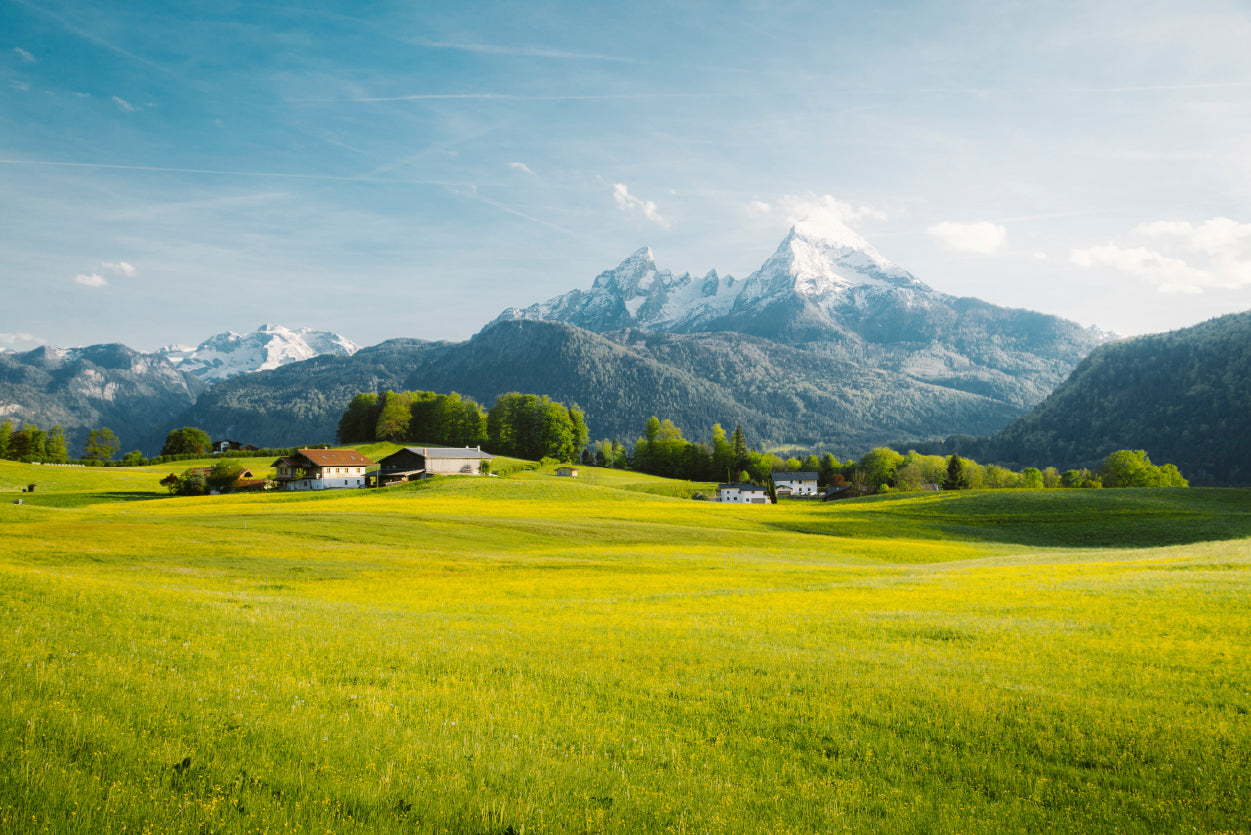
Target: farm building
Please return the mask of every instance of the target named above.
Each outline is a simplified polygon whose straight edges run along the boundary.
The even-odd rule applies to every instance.
[[[226,439],[213,441],[211,445],[211,453],[218,454],[229,451],[258,451],[258,447],[247,443]]]
[[[748,483],[724,483],[718,485],[718,502],[765,504],[771,503],[768,492],[766,488]]]
[[[778,496],[815,496],[819,495],[818,484],[818,472],[773,472],[772,477]]]
[[[556,475],[563,477],[578,477],[578,469],[571,466],[561,466],[556,468]]]
[[[353,449],[299,449],[294,455],[280,458],[273,463],[277,470],[276,479],[278,489],[287,491],[337,489],[364,487],[366,483],[366,470],[376,463]]]
[[[478,448],[449,448],[405,447],[379,461],[378,486],[385,486],[420,479],[432,475],[480,475],[483,462],[489,463],[494,457]]]

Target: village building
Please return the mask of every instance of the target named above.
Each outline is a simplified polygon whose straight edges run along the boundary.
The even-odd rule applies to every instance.
[[[556,468],[556,475],[563,477],[577,477],[579,473],[577,468],[570,466],[561,466]]]
[[[766,504],[771,503],[767,488],[747,483],[723,483],[718,485],[718,502],[739,503]]]
[[[433,475],[478,475],[482,473],[482,466],[485,461],[488,465],[494,457],[478,448],[449,448],[405,447],[378,461],[378,486],[384,486],[416,480]]]
[[[223,440],[213,441],[211,445],[211,453],[218,454],[229,451],[258,451],[258,447],[234,440],[224,439]]]
[[[772,479],[778,496],[797,496],[814,497],[819,495],[818,480],[818,472],[773,472]]]
[[[366,486],[366,471],[376,463],[358,451],[350,449],[300,449],[293,455],[277,459],[273,464],[276,469],[275,481],[279,490],[295,491],[354,488]]]

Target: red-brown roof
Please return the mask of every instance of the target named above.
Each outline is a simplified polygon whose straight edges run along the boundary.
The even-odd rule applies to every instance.
[[[348,449],[299,449],[296,454],[307,459],[314,465],[319,467],[334,466],[370,466],[376,463],[356,450]]]

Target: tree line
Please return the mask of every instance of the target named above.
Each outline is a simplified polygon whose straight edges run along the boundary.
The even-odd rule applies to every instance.
[[[490,410],[485,410],[474,400],[456,393],[446,394],[424,391],[388,391],[383,394],[358,393],[339,419],[337,438],[339,443],[359,443],[385,441],[398,443],[417,442],[458,447],[483,446],[495,454],[531,459],[554,458],[561,461],[576,461],[589,436],[583,412],[576,404],[567,406],[542,395],[511,393],[498,396]]]
[[[737,481],[768,485],[774,473],[795,472],[816,472],[820,487],[847,487],[850,496],[896,491],[1030,488],[1185,487],[1189,484],[1174,464],[1154,465],[1144,450],[1122,450],[1109,454],[1100,467],[1065,470],[1029,467],[1018,472],[995,464],[984,465],[957,454],[947,456],[921,453],[911,449],[906,455],[888,447],[874,448],[857,459],[839,460],[833,453],[807,454],[804,458],[788,457],[749,448],[740,425],[730,437],[718,423],[712,426],[708,442],[687,441],[679,428],[670,420],[650,417],[645,424],[644,431],[630,450],[616,439],[602,439],[584,449],[581,460],[586,465],[633,469],[655,475],[698,481]]]

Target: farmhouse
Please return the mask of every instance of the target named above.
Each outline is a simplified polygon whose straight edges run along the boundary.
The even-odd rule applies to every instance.
[[[385,486],[420,479],[432,475],[480,475],[483,462],[491,462],[492,456],[478,448],[449,448],[405,447],[379,461],[378,486]]]
[[[578,477],[578,469],[571,466],[561,466],[556,468],[556,475],[562,477]]]
[[[814,472],[775,472],[771,474],[778,495],[797,496],[818,496],[818,474]]]
[[[224,439],[223,440],[213,441],[211,445],[211,453],[218,454],[229,451],[257,451],[259,447],[234,440]]]
[[[299,449],[294,455],[280,458],[273,463],[277,470],[276,479],[278,489],[292,491],[353,488],[366,486],[366,469],[376,463],[354,449]]]
[[[766,488],[748,483],[724,483],[718,485],[718,502],[765,504],[770,504],[770,499]]]

